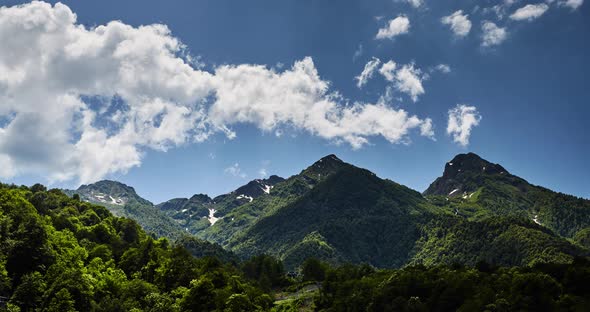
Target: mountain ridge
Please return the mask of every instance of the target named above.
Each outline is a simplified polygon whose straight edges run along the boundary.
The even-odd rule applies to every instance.
[[[438,178],[422,193],[387,179],[382,179],[372,172],[345,162],[332,154],[323,157],[298,173],[285,179],[274,175],[266,179],[253,180],[231,192],[212,198],[205,194],[197,193],[189,198],[175,198],[156,205],[145,203],[145,210],[158,210],[153,214],[173,223],[178,236],[187,233],[222,246],[240,257],[245,258],[264,253],[273,255],[284,261],[288,268],[294,268],[311,255],[332,263],[367,263],[380,267],[398,267],[410,263],[448,263],[459,260],[472,264],[482,259],[497,264],[520,265],[533,263],[540,255],[539,250],[553,246],[546,258],[564,261],[584,252],[580,249],[590,241],[589,201],[576,202],[571,198],[531,184],[525,180],[510,173],[503,166],[488,161],[473,153],[458,154],[446,164],[442,176]],[[503,250],[506,241],[521,244],[521,250]],[[501,249],[512,255],[507,258],[497,256]],[[480,241],[475,238],[492,233],[493,237]],[[116,184],[112,189],[134,190]],[[112,209],[121,208],[110,203],[104,203]],[[558,209],[563,201],[567,204],[564,209]],[[96,190],[106,189],[103,182]],[[133,198],[132,194],[121,199]],[[483,227],[488,233],[481,232]]]

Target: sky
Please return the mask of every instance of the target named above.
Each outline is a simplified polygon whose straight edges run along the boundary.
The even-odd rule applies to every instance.
[[[422,192],[443,171],[444,164],[459,153],[474,152],[536,185],[590,199],[590,151],[589,100],[590,10],[583,0],[528,1],[524,0],[469,1],[397,0],[354,1],[298,0],[274,1],[107,1],[42,2],[0,1],[0,178],[1,182],[30,185],[39,181],[52,187],[70,188],[104,179],[114,179],[135,187],[139,195],[156,203],[201,192],[214,196],[228,192],[251,180],[275,174],[285,177],[295,174],[325,155],[335,154],[345,161]]]

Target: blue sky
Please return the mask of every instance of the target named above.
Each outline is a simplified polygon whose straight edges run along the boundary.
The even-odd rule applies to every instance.
[[[101,178],[115,179],[134,186],[140,195],[155,202],[200,193],[215,195],[227,192],[255,178],[270,174],[292,176],[321,157],[333,153],[344,160],[422,192],[442,171],[445,163],[456,154],[472,151],[535,184],[590,199],[590,139],[587,119],[590,112],[588,80],[590,47],[588,5],[582,1],[332,1],[216,1],[67,1],[55,6],[22,6],[20,11],[8,9],[22,1],[3,1],[0,16],[0,35],[12,50],[0,48],[0,71],[7,71],[0,80],[0,98],[11,104],[0,104],[0,147],[1,181],[21,184],[48,183],[55,187],[72,187]],[[95,55],[106,47],[95,27],[120,20],[114,45],[125,46],[118,38],[134,38],[129,54],[133,61]],[[299,119],[294,111],[312,111],[327,102],[334,104],[326,120],[312,121],[313,113]],[[118,137],[131,122],[159,108],[144,131],[132,130]],[[369,61],[380,60],[367,82],[359,88],[357,79]],[[132,77],[147,73],[140,86],[122,78],[120,67],[132,66]],[[52,59],[46,70],[33,75],[27,64]],[[259,91],[245,91],[256,78],[269,91],[258,98]],[[185,45],[162,58],[160,49],[168,49],[173,38]],[[448,133],[449,111],[458,112],[456,132]],[[390,79],[379,71],[390,60],[397,64]],[[139,27],[154,24],[166,24],[169,33]],[[52,13],[52,19],[26,19],[39,11]],[[48,37],[65,44],[48,47],[37,31]],[[456,12],[455,27],[441,19]],[[318,81],[309,82],[309,68],[316,69]],[[127,108],[119,110],[114,95],[120,96]],[[486,23],[496,30],[484,41]],[[170,114],[168,132],[158,130],[165,122]],[[180,60],[186,64],[192,59],[189,69],[172,61]],[[29,96],[37,87],[44,96]],[[292,94],[308,98],[293,102]],[[149,45],[156,40],[164,40],[164,45]],[[246,82],[233,85],[235,76]],[[377,39],[380,28],[388,35]],[[28,21],[42,28],[25,27]],[[269,104],[252,110],[259,102]],[[300,71],[291,68],[300,61]],[[345,110],[357,103],[357,110]]]

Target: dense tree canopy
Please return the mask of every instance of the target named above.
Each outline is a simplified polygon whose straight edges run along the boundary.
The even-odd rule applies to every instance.
[[[48,190],[39,184],[30,188],[0,185],[0,296],[9,298],[8,304],[0,309],[28,311],[196,311],[232,309],[236,307],[244,307],[250,311],[270,308],[272,301],[267,294],[247,279],[238,267],[207,256],[220,251],[208,244],[183,241],[204,257],[196,258],[182,245],[171,244],[166,238],[155,239],[148,235],[133,220],[116,217],[103,207],[80,201],[78,196],[69,197],[58,190]],[[202,244],[206,248],[197,250]]]

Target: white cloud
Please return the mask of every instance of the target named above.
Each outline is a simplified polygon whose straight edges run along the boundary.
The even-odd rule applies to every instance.
[[[578,8],[583,4],[584,0],[563,0],[558,2],[560,6],[565,6],[571,8],[572,10],[576,10]]]
[[[397,65],[394,61],[390,60],[389,61],[383,64],[379,70],[379,73],[385,77],[385,79],[391,82],[394,81],[395,77],[395,72]]]
[[[414,102],[417,102],[418,96],[425,93],[425,91],[422,85],[421,71],[413,66],[415,64],[407,64],[402,66],[403,67],[396,72],[396,80],[395,85],[398,90],[402,92],[406,93],[411,97]]]
[[[424,4],[423,0],[404,0],[415,8],[417,8],[423,5]]]
[[[247,177],[247,174],[243,172],[242,171],[238,163],[236,163],[231,166],[224,169],[224,173],[228,174],[232,176],[241,178],[243,179]]]
[[[6,177],[31,173],[45,176],[51,181],[75,179],[79,183],[92,182],[112,173],[123,172],[141,164],[143,152],[147,149],[164,150],[184,144],[202,141],[221,131],[230,139],[237,135],[231,128],[236,123],[252,124],[264,131],[279,131],[282,125],[329,140],[346,142],[356,149],[368,143],[370,136],[382,136],[392,143],[403,142],[412,130],[421,130],[428,121],[380,103],[349,103],[330,88],[330,82],[321,79],[311,58],[306,58],[283,70],[248,64],[219,66],[212,73],[202,69],[203,59],[196,66],[187,56],[186,47],[171,35],[168,27],[159,24],[135,27],[116,21],[92,28],[76,23],[76,15],[65,5],[34,2],[24,5],[0,8],[0,120],[0,175]]]
[[[477,110],[476,107],[459,104],[454,108],[450,109],[448,112],[448,119],[447,134],[452,135],[453,141],[463,146],[467,146],[469,144],[469,140],[472,128],[480,124],[481,116]]]
[[[435,140],[434,136],[434,132],[432,120],[430,118],[426,118],[420,127],[421,135],[428,137],[434,140]]]
[[[543,2],[539,4],[528,4],[518,9],[511,15],[510,14],[510,19],[519,21],[524,20],[531,21],[541,16],[548,10],[549,6]]]
[[[387,26],[378,30],[376,37],[376,39],[391,39],[398,35],[405,34],[409,32],[410,25],[410,21],[406,16],[400,15],[394,19],[390,20]]]
[[[415,116],[409,116],[404,110],[396,110],[381,104],[373,104],[355,103],[351,105],[343,105],[339,103],[340,97],[334,93],[327,93],[328,83],[320,79],[311,58],[306,58],[294,64],[292,69],[279,74],[260,66],[243,65],[235,66],[224,66],[217,69],[215,76],[224,82],[216,91],[217,99],[214,105],[210,108],[208,117],[211,124],[220,129],[227,129],[228,125],[238,123],[252,123],[265,131],[275,130],[281,124],[304,130],[326,139],[347,142],[354,148],[359,148],[368,142],[367,136],[381,135],[390,142],[396,143],[403,139],[411,129],[419,127],[423,121]]]
[[[408,94],[415,103],[418,99],[418,96],[425,93],[422,83],[423,78],[421,69],[415,68],[414,63],[402,65],[398,70],[397,64],[391,60],[382,65],[378,72],[388,81],[393,82],[394,87],[400,92]]]
[[[14,177],[16,174],[14,170],[14,165],[12,162],[11,158],[5,155],[1,154],[0,155],[0,178],[8,179]]]
[[[500,20],[502,20],[505,16],[509,8],[516,3],[520,1],[518,0],[505,0],[501,3],[497,4],[491,7],[489,7],[483,8],[482,12],[485,14],[492,12],[495,13],[496,17]],[[555,0],[549,0],[545,2],[553,1]]]
[[[484,21],[482,25],[482,33],[483,31],[482,40],[482,46],[488,47],[501,44],[507,37],[507,32],[505,28],[498,27],[495,23],[488,21]]]
[[[470,32],[472,25],[471,21],[468,18],[468,14],[463,14],[463,10],[459,10],[448,16],[443,17],[441,20],[442,24],[449,25],[455,36],[460,37],[465,37]]]
[[[451,72],[451,69],[449,65],[445,64],[440,64],[436,66],[435,69],[441,72],[447,74]]]
[[[266,169],[264,168],[260,168],[262,169],[259,169],[258,173],[261,178],[264,178],[268,176],[268,173]]]
[[[358,48],[355,51],[353,55],[353,62],[357,60],[359,57],[363,55],[363,53],[364,49],[362,44],[359,44]]]
[[[359,76],[355,77],[357,81],[357,87],[360,88],[365,85],[372,76],[380,64],[380,60],[377,58],[373,57],[370,61],[366,63],[363,70]]]

